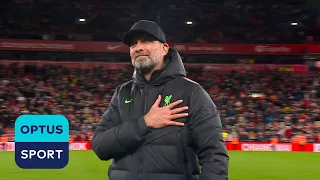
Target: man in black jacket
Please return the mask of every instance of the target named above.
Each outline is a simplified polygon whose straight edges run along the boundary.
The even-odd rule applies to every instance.
[[[130,47],[130,54],[135,71],[132,80],[117,87],[107,110],[100,121],[94,133],[91,146],[96,155],[102,160],[113,160],[108,172],[109,180],[228,180],[228,167],[229,157],[223,140],[221,123],[218,111],[215,105],[202,86],[186,77],[186,72],[179,54],[175,49],[169,48],[163,31],[157,24],[151,21],[141,20],[133,25],[129,32],[125,36],[123,42]]]

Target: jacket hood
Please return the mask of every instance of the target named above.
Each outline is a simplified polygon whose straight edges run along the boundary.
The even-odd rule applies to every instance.
[[[138,73],[138,71],[134,70],[133,79],[135,83],[139,86],[143,86],[147,84],[152,84],[150,85],[158,86],[163,84],[167,82],[176,77],[177,77],[181,76],[186,77],[186,71],[183,64],[182,60],[179,54],[176,49],[170,48],[168,53],[164,58],[164,63],[165,63],[163,68],[159,70],[155,70],[152,74],[149,82],[146,80],[143,74]]]

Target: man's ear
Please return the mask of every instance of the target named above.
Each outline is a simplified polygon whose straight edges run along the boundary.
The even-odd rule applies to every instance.
[[[167,43],[163,43],[162,45],[163,55],[164,56],[168,54],[169,49],[169,45]]]

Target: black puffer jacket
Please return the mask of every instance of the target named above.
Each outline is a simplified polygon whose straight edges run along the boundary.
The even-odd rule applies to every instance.
[[[158,70],[153,73],[149,83],[143,77],[135,73],[132,81],[123,84],[117,87],[110,104],[109,108],[104,114],[94,134],[91,145],[93,150],[101,160],[107,160],[114,159],[109,169],[109,180],[224,180],[228,180],[228,161],[229,159],[222,135],[220,118],[215,105],[211,100],[209,96],[199,84],[186,78],[186,73],[180,57],[177,51],[170,48],[169,52],[165,59],[165,66],[162,70]],[[165,99],[167,96],[167,102],[173,102],[181,98],[185,101],[176,107],[189,106],[189,117],[176,120],[185,123],[184,127],[169,126],[161,129],[149,129],[146,125],[143,117],[149,110],[157,98],[160,93],[162,95],[161,106],[165,105]],[[200,173],[200,164],[202,168]]]

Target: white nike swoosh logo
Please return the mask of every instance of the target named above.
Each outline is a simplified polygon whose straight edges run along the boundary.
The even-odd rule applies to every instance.
[[[118,45],[116,46],[108,46],[107,49],[109,50],[113,50],[122,46],[123,45]]]

